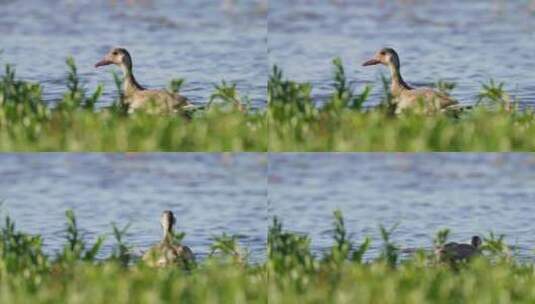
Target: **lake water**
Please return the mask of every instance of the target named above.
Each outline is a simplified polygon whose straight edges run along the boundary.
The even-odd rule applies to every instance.
[[[3,202],[2,217],[7,213],[15,220],[18,229],[43,236],[45,249],[49,253],[56,253],[65,243],[65,211],[70,208],[74,210],[79,226],[89,240],[93,240],[99,235],[108,235],[101,257],[108,256],[115,242],[112,235],[112,221],[120,227],[132,223],[125,241],[134,246],[134,253],[140,254],[161,239],[161,230],[159,220],[162,211],[168,209],[174,211],[177,221],[177,230],[187,233],[183,243],[191,247],[198,259],[204,258],[209,252],[212,237],[225,233],[238,235],[240,244],[250,250],[250,261],[256,262],[265,259],[267,225],[266,198],[266,156],[259,154],[179,154],[0,154],[0,198]]]
[[[174,78],[187,78],[182,92],[196,104],[206,103],[213,91],[213,85],[224,79],[228,82],[236,82],[241,93],[251,98],[253,107],[263,107],[266,101],[267,62],[266,53],[266,11],[258,0],[236,1],[234,5],[224,5],[224,0],[57,0],[25,1],[21,0],[0,0],[0,49],[4,50],[0,57],[0,64],[11,63],[15,65],[19,78],[43,83],[45,99],[52,103],[60,99],[65,90],[66,69],[65,60],[68,55],[75,58],[80,74],[89,89],[93,90],[99,82],[106,86],[101,106],[109,105],[117,94],[111,71],[118,69],[109,67],[94,69],[94,64],[113,46],[127,47],[133,57],[135,75],[141,84],[151,88],[164,88]]]
[[[368,235],[374,240],[367,257],[376,257],[381,243],[378,225],[389,227],[400,224],[391,237],[403,250],[409,252],[417,248],[432,249],[432,241],[436,232],[444,228],[450,228],[450,241],[469,242],[472,235],[488,236],[489,231],[506,235],[506,243],[516,246],[518,258],[534,260],[535,242],[535,156],[528,154],[403,154],[272,154],[269,159],[269,216],[278,216],[288,230],[307,234],[311,237],[313,250],[318,254],[328,249],[333,243],[333,211],[338,208],[343,212],[348,230],[358,244]]]
[[[404,79],[415,86],[428,86],[440,80],[455,82],[457,86],[452,95],[465,104],[473,104],[482,84],[492,78],[499,82],[505,82],[507,90],[522,102],[521,106],[532,106],[535,102],[535,21],[535,7],[530,0],[507,1],[503,0],[451,0],[447,1],[427,0],[293,0],[271,0],[268,20],[269,28],[268,48],[270,65],[278,64],[290,79],[309,82],[314,85],[313,95],[318,103],[324,102],[332,90],[332,59],[338,56],[342,58],[348,75],[360,92],[366,84],[373,84],[374,90],[369,105],[377,104],[382,87],[379,75],[388,71],[382,67],[360,67],[363,62],[373,56],[378,49],[385,46],[394,47],[400,54]]]

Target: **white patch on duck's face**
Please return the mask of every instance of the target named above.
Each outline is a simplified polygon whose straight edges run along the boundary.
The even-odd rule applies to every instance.
[[[385,64],[387,63],[391,63],[393,58],[392,59],[392,54],[390,53],[386,53],[384,56],[384,60]]]
[[[117,65],[121,65],[124,61],[124,56],[123,52],[117,49],[112,49],[108,54],[109,60],[113,62],[113,63]]]

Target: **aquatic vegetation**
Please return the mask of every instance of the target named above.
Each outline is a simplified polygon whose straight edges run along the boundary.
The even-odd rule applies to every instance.
[[[224,233],[220,236],[214,237],[213,243],[210,247],[209,258],[216,258],[216,260],[230,260],[237,264],[242,264],[246,263],[248,253],[242,248],[240,246],[238,242],[238,237],[234,235],[228,235]]]
[[[334,83],[333,85],[334,91],[328,102],[324,107],[326,111],[347,108],[357,110],[361,110],[371,91],[371,86],[366,86],[361,94],[355,94],[355,89],[349,83],[345,75],[345,71],[340,57],[333,60],[334,70]]]
[[[84,236],[80,234],[80,231],[77,225],[75,216],[72,210],[66,210],[66,216],[67,220],[66,237],[67,242],[63,248],[62,252],[59,253],[57,260],[61,262],[70,263],[81,260],[84,261],[92,261],[96,259],[96,256],[100,249],[105,239],[103,236],[99,236],[94,244],[89,248],[84,240]]]
[[[67,86],[68,90],[61,101],[57,106],[58,109],[67,111],[76,109],[81,108],[85,109],[94,110],[95,105],[98,100],[101,96],[103,91],[103,85],[98,85],[96,89],[90,97],[86,97],[86,89],[82,85],[79,76],[77,72],[77,68],[75,63],[74,58],[70,57],[65,61],[69,69],[67,79]]]
[[[118,262],[124,267],[128,266],[133,257],[131,253],[132,247],[125,242],[124,238],[130,226],[130,224],[125,225],[123,228],[118,228],[115,223],[112,223],[113,235],[115,239],[115,245],[113,248],[112,253],[110,259]]]
[[[513,100],[511,96],[505,92],[504,87],[505,83],[497,83],[491,79],[488,84],[482,84],[482,88],[480,93],[479,93],[476,105],[484,105],[488,107],[498,107],[500,110],[510,112],[516,109],[518,105],[518,102]]]
[[[237,91],[236,84],[228,84],[223,80],[220,85],[215,84],[215,92],[211,95],[208,104],[209,108],[214,102],[218,102],[219,104],[230,105],[236,110],[244,112],[245,110],[242,99]],[[249,109],[250,103],[248,100],[247,105]]]

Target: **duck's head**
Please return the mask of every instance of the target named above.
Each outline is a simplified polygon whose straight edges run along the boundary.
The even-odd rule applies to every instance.
[[[367,66],[380,64],[387,65],[393,64],[395,66],[399,68],[400,63],[398,54],[397,54],[395,50],[391,48],[383,48],[377,52],[372,59],[369,60],[363,63],[363,66]]]
[[[176,221],[176,219],[173,213],[169,210],[166,210],[162,213],[160,221],[162,227],[164,231],[170,231],[175,223]]]
[[[131,57],[127,50],[123,48],[113,48],[98,62],[95,65],[96,68],[107,65],[113,64],[130,68],[132,66],[132,62]]]
[[[482,242],[481,238],[478,236],[473,236],[471,241],[471,245],[476,248],[479,248],[481,246]]]

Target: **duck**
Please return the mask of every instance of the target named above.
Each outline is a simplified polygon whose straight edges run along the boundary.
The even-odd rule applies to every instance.
[[[382,48],[377,52],[373,58],[366,61],[361,65],[368,66],[381,64],[390,68],[391,80],[390,91],[393,97],[392,101],[395,107],[395,114],[400,114],[409,109],[423,109],[423,112],[429,114],[439,112],[443,112],[447,110],[454,110],[458,109],[458,102],[443,92],[437,91],[430,88],[414,88],[405,82],[400,71],[400,60],[396,51],[392,48]]]
[[[113,64],[118,66],[122,71],[124,78],[122,86],[122,94],[124,103],[128,108],[128,112],[131,113],[143,109],[151,113],[177,113],[192,107],[187,98],[181,95],[169,92],[165,90],[147,89],[139,84],[133,74],[133,62],[130,53],[124,48],[117,47],[111,49],[100,61],[95,64],[95,68]]]
[[[479,254],[482,241],[479,236],[473,236],[470,244],[467,244],[452,242],[445,244],[436,248],[435,253],[439,261],[449,261],[454,262],[456,261],[467,260],[476,255]]]
[[[195,264],[195,257],[191,249],[184,245],[173,243],[174,230],[173,227],[176,222],[176,218],[171,210],[164,210],[161,216],[160,222],[163,232],[163,237],[162,241],[152,247],[144,254],[142,259],[148,266],[155,267],[179,266],[186,269]]]

